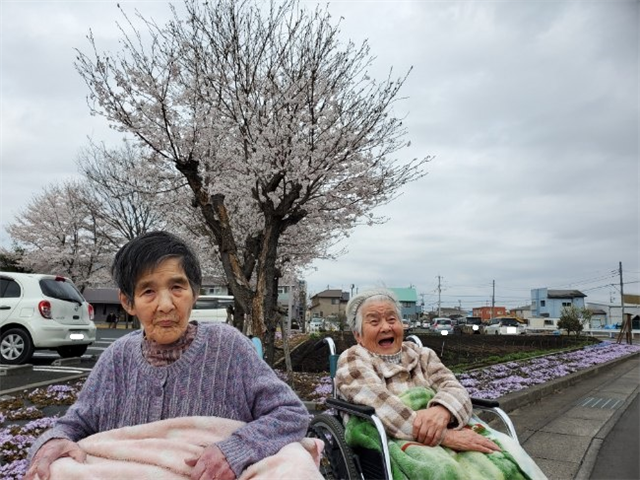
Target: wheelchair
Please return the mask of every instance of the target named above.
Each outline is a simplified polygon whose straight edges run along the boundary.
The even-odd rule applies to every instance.
[[[392,480],[391,466],[386,433],[382,422],[376,415],[373,407],[354,404],[337,398],[335,379],[338,356],[333,338],[327,337],[323,341],[329,348],[329,360],[330,374],[333,381],[333,395],[325,402],[335,413],[319,413],[311,420],[307,436],[320,439],[324,444],[324,451],[320,463],[320,471],[324,478],[334,480],[340,479],[351,480],[357,479],[366,480],[381,479]],[[352,448],[346,442],[342,417],[343,413],[359,417],[373,423],[381,441],[382,452],[361,448]],[[471,398],[474,412],[486,419],[488,415],[501,424],[505,433],[518,442],[515,428],[509,417],[499,406],[499,401]],[[410,335],[406,339],[422,347],[422,343],[416,335]]]

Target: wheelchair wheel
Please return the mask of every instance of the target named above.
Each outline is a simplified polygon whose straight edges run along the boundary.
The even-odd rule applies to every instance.
[[[339,420],[327,414],[321,414],[316,416],[311,420],[309,428],[308,436],[317,438],[323,441],[324,445],[324,450],[323,455],[320,461],[320,471],[325,479],[336,480],[342,479],[347,480],[362,479],[353,458],[353,454],[344,437],[344,428]]]

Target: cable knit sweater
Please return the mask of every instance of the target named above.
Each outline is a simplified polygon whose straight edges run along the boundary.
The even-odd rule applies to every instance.
[[[433,350],[419,347],[411,342],[403,342],[401,351],[396,355],[376,355],[359,345],[353,346],[340,355],[336,375],[336,384],[339,394],[348,401],[373,407],[388,433],[393,437],[406,440],[414,440],[412,429],[416,413],[398,397],[411,387],[423,386],[433,389],[437,393],[427,406],[435,404],[442,405],[450,411],[454,419],[451,427],[459,429],[466,425],[472,412],[471,401],[466,389],[458,382],[454,374],[444,366]]]
[[[285,445],[303,438],[309,421],[308,411],[295,394],[257,354],[251,342],[234,328],[223,324],[198,324],[197,333],[191,344],[176,362],[164,367],[153,367],[144,358],[142,352],[142,331],[136,331],[117,340],[101,355],[74,404],[54,427],[37,439],[31,449],[30,459],[46,441],[55,438],[65,438],[76,441],[98,432],[122,427],[142,424],[164,419],[187,416],[218,416],[248,423],[218,445],[237,476],[249,465],[275,453]]]

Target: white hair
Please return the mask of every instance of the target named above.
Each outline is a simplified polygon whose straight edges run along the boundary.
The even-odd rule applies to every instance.
[[[366,303],[377,301],[384,301],[392,303],[400,319],[401,315],[401,308],[396,296],[392,291],[384,288],[376,288],[359,293],[349,300],[346,309],[347,320],[350,327],[353,332],[362,335],[362,306]]]

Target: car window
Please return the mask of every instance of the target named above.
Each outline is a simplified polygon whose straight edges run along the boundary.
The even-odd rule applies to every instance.
[[[21,296],[21,288],[17,282],[12,280],[10,281],[9,281],[6,289],[3,294],[3,297],[8,298],[17,298]]]
[[[21,291],[20,287],[16,281],[9,279],[2,278],[0,281],[0,297],[5,298],[19,298],[21,295]]]
[[[510,318],[504,318],[506,319],[502,319],[502,325],[511,326],[518,326],[519,324],[517,321],[517,320]]]
[[[80,304],[84,303],[84,299],[72,283],[62,278],[44,278],[39,281],[42,293],[46,296],[62,300],[76,302]]]

